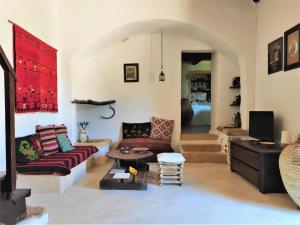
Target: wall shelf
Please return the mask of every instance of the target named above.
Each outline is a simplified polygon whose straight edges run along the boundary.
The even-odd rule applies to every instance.
[[[110,116],[101,116],[98,118],[105,119],[109,119],[113,118],[115,114],[115,109],[110,105],[116,103],[116,100],[100,101],[90,100],[92,99],[85,100],[81,100],[75,99],[70,103],[77,104],[83,104],[87,105],[102,106],[109,105],[109,107],[112,111],[112,115]]]
[[[90,99],[86,100],[79,100],[75,99],[70,103],[77,104],[85,104],[99,106],[108,105],[116,103],[116,100],[100,101],[95,101]]]

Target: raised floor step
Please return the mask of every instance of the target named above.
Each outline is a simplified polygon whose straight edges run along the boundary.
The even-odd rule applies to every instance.
[[[220,163],[226,163],[226,154],[222,152],[184,152],[183,154],[186,160],[186,162],[203,162]]]
[[[188,144],[184,144],[180,146],[182,147],[181,148],[182,152],[219,152],[221,149],[221,145],[217,144]]]
[[[204,133],[182,133],[181,136],[181,140],[210,140],[210,141],[214,140],[214,141],[218,140],[218,135],[214,134]]]

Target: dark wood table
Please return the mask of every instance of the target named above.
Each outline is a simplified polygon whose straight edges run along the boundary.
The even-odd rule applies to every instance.
[[[147,190],[147,184],[145,181],[145,174],[149,169],[148,164],[142,162],[142,160],[147,158],[153,156],[153,152],[147,151],[140,153],[131,150],[129,153],[123,153],[119,150],[112,150],[107,153],[106,156],[115,160],[115,164],[106,174],[100,181],[99,185],[100,189],[109,190]],[[134,167],[139,171],[134,182],[131,174],[129,179],[113,179],[114,174],[110,174],[110,171],[114,168],[120,168],[123,165],[126,169],[130,166]]]

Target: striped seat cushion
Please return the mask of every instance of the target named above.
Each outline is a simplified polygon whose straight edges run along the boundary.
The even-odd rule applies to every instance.
[[[84,146],[80,147],[77,147],[73,150],[65,152],[59,152],[48,156],[46,157],[50,160],[56,160],[60,159],[66,161],[67,165],[68,168],[70,169],[78,165],[82,162],[89,158],[89,156],[90,156],[98,151],[98,149],[94,146]]]
[[[30,174],[34,175],[43,174],[55,174],[63,176],[70,174],[71,172],[69,168],[67,168],[67,164],[65,160],[57,159],[59,160],[53,160],[46,158],[42,158],[37,161],[21,164],[17,164],[16,169],[18,173],[25,174]]]
[[[99,150],[94,146],[82,146],[68,152],[58,152],[47,156],[36,161],[17,165],[17,172],[24,174],[49,174],[66,175],[70,174],[70,169],[78,165],[82,162],[89,158],[89,156],[97,152]]]
[[[53,154],[59,151],[59,148],[54,127],[54,125],[43,126],[37,125],[36,128],[36,132],[40,139],[43,150],[43,153],[45,156]]]

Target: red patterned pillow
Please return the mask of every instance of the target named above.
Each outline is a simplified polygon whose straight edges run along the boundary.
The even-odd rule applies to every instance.
[[[150,137],[152,138],[156,138],[171,141],[173,128],[174,126],[174,120],[169,120],[152,117],[151,120],[151,132]]]
[[[40,139],[41,144],[43,149],[43,153],[45,156],[50,155],[59,151],[59,148],[54,127],[54,125],[44,126],[37,125],[36,128],[36,132]]]

